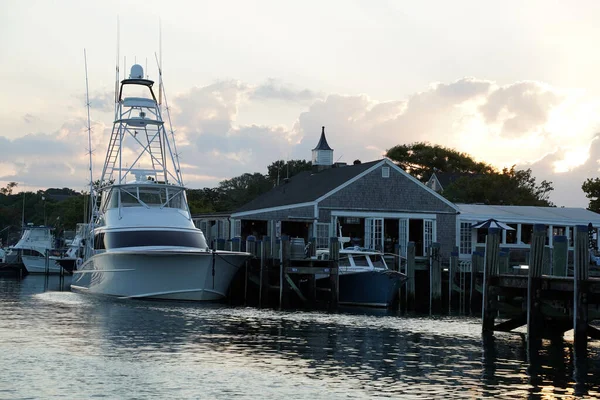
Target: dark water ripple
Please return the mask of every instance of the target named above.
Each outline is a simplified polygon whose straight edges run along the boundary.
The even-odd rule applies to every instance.
[[[108,300],[62,291],[57,277],[49,278],[29,276],[22,281],[0,279],[0,399],[57,398],[143,399],[148,398],[218,398],[305,399],[328,398],[360,399],[369,398],[600,398],[600,345],[591,343],[587,359],[576,359],[571,341],[542,341],[540,350],[529,356],[523,335],[498,333],[493,337],[482,338],[478,319],[467,317],[405,317],[371,311],[347,313],[291,312],[181,303]]]

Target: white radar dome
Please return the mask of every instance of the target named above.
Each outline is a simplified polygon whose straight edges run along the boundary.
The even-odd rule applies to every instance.
[[[138,64],[134,64],[131,68],[130,75],[130,79],[144,79],[144,73],[143,68],[142,66]]]

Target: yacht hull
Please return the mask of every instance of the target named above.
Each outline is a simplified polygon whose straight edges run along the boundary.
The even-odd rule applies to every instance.
[[[46,273],[46,269],[45,258],[33,256],[26,256],[21,256],[22,262],[26,269],[28,273],[33,274],[42,274]],[[51,274],[60,274],[62,267],[57,263],[50,258],[48,272]]]
[[[387,270],[385,271],[369,271],[356,273],[344,274],[339,274],[339,304],[346,305],[377,307],[387,307],[391,306],[395,298],[402,283],[406,280],[406,276],[395,271]]]
[[[119,250],[95,255],[83,264],[80,270],[73,272],[72,290],[89,293],[127,298],[138,298],[201,301],[214,301],[224,299],[231,283],[237,271],[249,257],[248,253],[218,251],[214,253],[205,251],[133,251]]]

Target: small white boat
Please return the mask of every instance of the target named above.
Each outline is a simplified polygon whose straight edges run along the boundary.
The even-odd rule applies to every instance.
[[[53,248],[54,237],[52,233],[53,228],[45,226],[35,226],[28,224],[24,229],[20,240],[12,248],[5,258],[12,258],[16,259],[19,256],[28,273],[37,274],[42,273],[46,273],[46,251],[51,251]],[[49,260],[48,272],[52,274],[60,273],[62,267],[53,260]]]
[[[73,272],[72,289],[80,292],[131,298],[142,298],[203,301],[225,299],[234,276],[251,254],[243,252],[213,251],[209,249],[202,231],[194,226],[189,210],[172,133],[168,136],[161,114],[161,109],[153,90],[153,81],[145,78],[143,68],[137,64],[132,66],[130,77],[122,81],[117,97],[115,119],[102,173],[97,195],[90,204],[100,205],[94,210],[89,234],[85,238],[85,258],[81,267]],[[133,88],[146,92],[148,97],[122,97],[124,92]]]
[[[375,251],[356,246],[340,249],[338,265],[339,271],[339,304],[378,307],[388,307],[394,302],[401,284],[407,279],[406,275],[388,268],[382,253]],[[317,259],[329,260],[329,250],[324,250],[317,249],[316,254]],[[317,280],[326,278],[326,275],[317,275]]]

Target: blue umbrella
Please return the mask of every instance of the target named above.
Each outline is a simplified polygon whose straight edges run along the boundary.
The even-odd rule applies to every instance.
[[[472,230],[473,229],[480,229],[484,228],[486,229],[493,228],[497,228],[507,230],[513,230],[515,229],[506,224],[502,222],[500,222],[494,219],[488,219],[488,220],[471,225]]]

